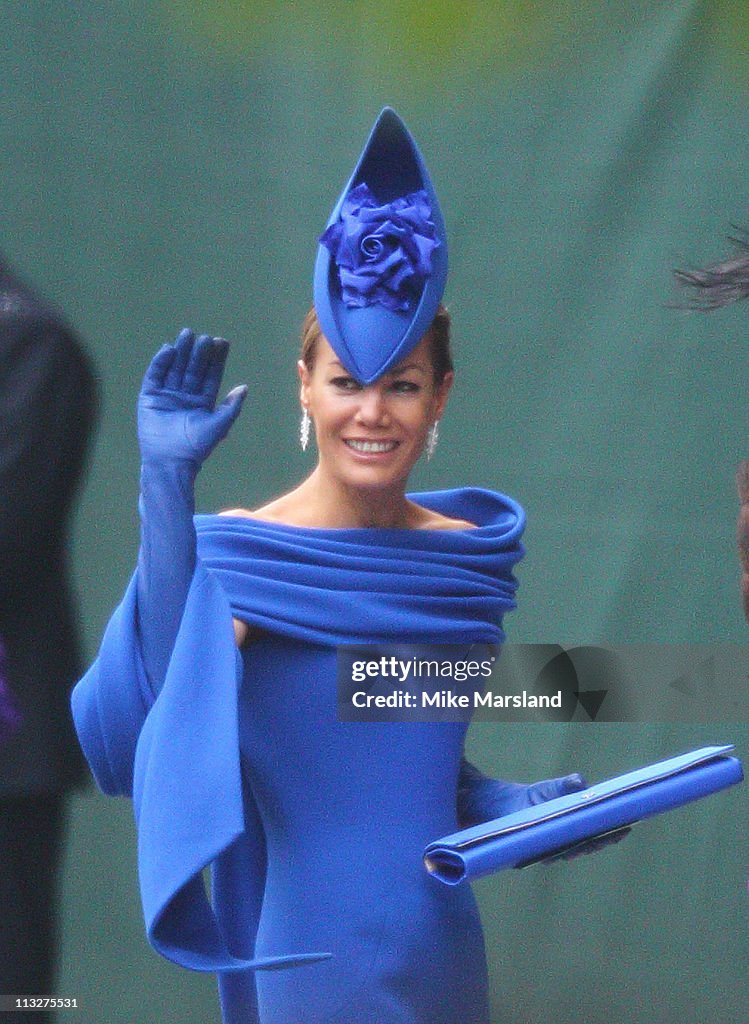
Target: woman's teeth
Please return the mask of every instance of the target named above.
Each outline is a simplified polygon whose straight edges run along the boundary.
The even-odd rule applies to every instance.
[[[380,453],[392,451],[397,445],[397,441],[387,441],[381,442],[367,441],[347,440],[345,443],[350,447],[357,451],[365,453]]]

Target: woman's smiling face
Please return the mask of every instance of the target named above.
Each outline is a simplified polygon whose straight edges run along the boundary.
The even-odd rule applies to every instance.
[[[436,382],[428,333],[403,361],[372,384],[364,386],[355,380],[344,367],[323,335],[318,338],[312,370],[300,361],[301,401],[314,422],[321,469],[345,485],[361,488],[404,489],[410,472],[423,451],[430,426],[441,417],[454,376],[450,371],[441,382]]]

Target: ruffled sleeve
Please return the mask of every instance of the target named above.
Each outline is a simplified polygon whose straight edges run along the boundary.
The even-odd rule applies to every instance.
[[[79,739],[97,785],[106,794],[132,796],[134,758],[139,735],[153,700],[148,697],[148,688],[137,651],[135,631],[136,582],[132,578],[123,599],[107,625],[98,658],[76,686],[72,695],[72,711]]]
[[[232,929],[220,921],[207,899],[201,871],[213,861],[229,873],[238,860],[256,866],[264,864],[264,841],[257,819],[246,829],[239,755],[237,697],[242,665],[234,641],[231,610],[218,580],[199,563],[192,581],[184,613],[163,688],[155,701],[150,702],[138,649],[134,580],[107,628],[97,661],[75,688],[71,704],[79,738],[97,782],[105,793],[132,795],[138,832],[138,861],[141,895],[148,939],[158,952],[183,966],[197,971],[227,971],[282,967],[319,959],[327,954],[287,955],[256,959],[235,956],[228,944]],[[252,933],[252,922],[244,922],[243,931]]]

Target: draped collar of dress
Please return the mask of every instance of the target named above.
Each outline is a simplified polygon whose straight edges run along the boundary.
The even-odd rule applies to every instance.
[[[199,558],[164,685],[156,701],[151,700],[139,654],[135,579],[107,627],[98,659],[73,692],[73,709],[82,743],[101,789],[109,793],[132,793],[139,832],[139,872],[145,922],[150,941],[163,955],[194,970],[245,970],[253,965],[246,939],[256,934],[258,898],[235,899],[236,879],[242,878],[243,892],[254,882],[262,894],[265,849],[263,835],[242,780],[237,705],[242,676],[228,612],[281,637],[330,647],[343,643],[429,643],[500,642],[502,614],[514,607],[517,584],[511,571],[522,555],[523,511],[510,498],[477,488],[409,495],[414,501],[438,512],[477,523],[476,529],[432,531],[369,529],[309,530],[242,517],[196,516]],[[203,886],[203,868],[213,862],[218,917],[210,907]],[[277,966],[298,961],[300,950],[278,950]]]
[[[218,576],[235,616],[259,628],[290,639],[327,645],[392,641],[409,642],[502,642],[502,614],[514,608],[517,583],[512,570],[525,551],[520,540],[524,526],[524,513],[517,503],[502,494],[479,488],[412,493],[407,497],[430,510],[475,523],[476,528],[461,530],[410,530],[386,528],[306,528],[236,516],[196,516],[198,552],[205,565]]]

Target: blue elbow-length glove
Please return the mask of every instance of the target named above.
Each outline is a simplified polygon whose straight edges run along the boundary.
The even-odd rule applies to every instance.
[[[226,340],[184,329],[173,344],[163,346],[155,355],[145,375],[138,401],[138,435],[142,462],[140,502],[141,542],[138,560],[137,587],[138,622],[144,665],[154,696],[162,686],[180,623],[195,566],[196,540],[194,525],[194,482],[202,464],[227,433],[238,416],[247,390],[245,385],[232,389],[222,403],[216,404],[230,344]]]

